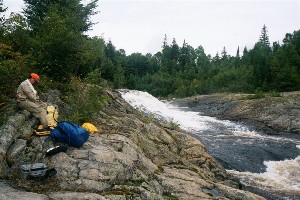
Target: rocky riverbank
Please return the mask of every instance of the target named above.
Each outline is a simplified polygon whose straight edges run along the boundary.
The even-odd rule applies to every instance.
[[[95,124],[100,133],[91,135],[87,142],[80,148],[68,147],[67,151],[50,156],[45,156],[45,150],[58,144],[44,137],[32,135],[32,126],[37,125],[37,120],[31,117],[27,111],[15,111],[0,128],[0,178],[0,199],[46,199],[102,199],[116,200],[129,199],[254,199],[265,199],[257,195],[240,189],[241,185],[237,182],[229,179],[225,170],[216,159],[209,155],[204,145],[198,140],[186,134],[170,123],[157,121],[149,117],[143,116],[140,112],[135,110],[121,98],[117,92],[106,91],[102,94],[107,96],[109,104],[95,115]],[[43,162],[50,168],[56,168],[57,174],[45,180],[35,179],[24,179],[20,171],[20,164]],[[58,105],[61,114],[65,110],[64,103],[60,100],[58,92],[52,92],[47,100],[49,104]]]
[[[202,113],[204,115],[215,117],[228,120],[237,121],[253,127],[257,130],[261,130],[268,134],[283,134],[287,135],[291,134],[295,137],[299,138],[300,134],[300,92],[287,92],[275,97],[267,95],[261,98],[254,99],[250,98],[252,96],[248,94],[221,94],[203,95],[180,99],[173,100],[173,103],[182,107],[187,107],[192,110]]]

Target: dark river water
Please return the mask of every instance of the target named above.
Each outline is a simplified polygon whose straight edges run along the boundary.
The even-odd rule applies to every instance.
[[[284,199],[289,200],[300,199],[300,140],[290,135],[269,135],[255,131],[255,127],[248,127],[242,124],[224,120],[219,120],[213,117],[203,116],[198,112],[192,111],[194,108],[180,107],[170,102],[164,102],[160,101],[146,92],[125,90],[120,91],[124,99],[134,107],[139,109],[144,112],[153,114],[158,118],[162,118],[176,123],[184,130],[204,143],[209,153],[218,160],[222,164],[229,174],[238,179],[244,184],[246,189],[263,196],[268,199]]]

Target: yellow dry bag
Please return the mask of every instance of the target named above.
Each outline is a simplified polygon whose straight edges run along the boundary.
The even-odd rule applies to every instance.
[[[92,134],[99,131],[97,129],[93,124],[90,123],[85,123],[81,126]]]

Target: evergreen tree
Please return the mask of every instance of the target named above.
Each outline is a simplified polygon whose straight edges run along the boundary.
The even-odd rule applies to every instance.
[[[180,50],[180,54],[179,61],[181,68],[179,69],[183,70],[185,65],[189,63],[189,52],[187,43],[184,41],[186,40],[184,40],[183,44]]]
[[[279,50],[280,46],[279,42],[273,42],[272,51],[275,52],[278,50]]]
[[[78,70],[78,74],[81,74],[81,76],[84,76],[97,69],[101,70],[103,60],[106,59],[105,52],[105,42],[102,38],[98,37],[95,36],[95,37],[87,39],[83,44],[82,49],[83,54],[80,54],[80,57],[82,64],[87,67],[82,67]],[[101,74],[102,73],[98,74],[101,75]]]
[[[221,54],[222,57],[220,58],[224,61],[227,60],[228,56],[227,57],[227,52],[225,46],[224,46],[222,51]]]
[[[116,49],[114,45],[112,43],[110,39],[106,46],[105,51],[106,57],[110,59],[110,60],[114,62],[116,54]]]
[[[94,10],[97,6],[98,0],[93,0],[84,6],[81,2],[83,0],[38,0],[40,1],[34,0],[24,0],[25,4],[24,14],[28,21],[29,26],[34,30],[40,28],[40,23],[42,23],[49,14],[51,10],[53,5],[57,5],[56,6],[62,18],[69,18],[72,25],[72,29],[82,32],[88,31],[93,24],[90,19],[90,16],[96,14]]]
[[[261,31],[260,39],[259,40],[263,45],[268,47],[270,46],[269,37],[267,33],[268,31],[267,32],[267,27],[264,25]]]
[[[167,37],[166,33],[165,35],[162,48],[164,49],[164,48],[168,46]]]
[[[201,46],[200,46],[195,50],[196,56],[196,64],[197,68],[202,69],[200,70],[206,71],[210,64],[210,60],[209,59],[206,55],[204,51],[204,48]]]
[[[243,52],[243,56],[245,56],[248,52],[248,51],[247,47],[244,47]]]
[[[177,45],[176,41],[174,37],[172,42],[171,49],[171,60],[173,60],[177,62],[179,58],[180,50],[178,44]]]
[[[124,71],[121,65],[117,65],[116,70],[113,76],[113,82],[114,88],[120,88],[124,86],[125,82],[125,78]]]
[[[300,30],[296,31],[294,31],[292,35],[291,33],[291,43],[295,48],[299,55],[300,55]]]
[[[240,54],[239,45],[236,53],[236,58],[238,58],[239,60],[240,56]]]
[[[97,0],[94,0],[84,6],[80,0],[55,0],[51,1],[47,0],[42,0],[38,1],[34,0],[24,0],[26,6],[24,10],[24,13],[27,18],[29,26],[32,31],[31,34],[33,38],[32,45],[33,50],[38,62],[37,66],[51,77],[58,80],[67,79],[74,75],[81,75],[80,73],[87,70],[81,68],[89,68],[83,60],[84,49],[87,38],[84,34],[85,31],[89,30],[92,25],[90,18],[91,15],[95,14],[94,10],[96,7]]]
[[[215,58],[214,56],[212,61],[217,64],[219,64],[221,59],[220,58],[218,51],[215,56]]]
[[[292,43],[293,37],[294,36],[290,33],[287,33],[285,36],[284,40],[283,38],[283,43],[286,45]]]
[[[165,63],[167,63],[171,61],[172,59],[170,58],[172,58],[171,54],[172,50],[170,46],[168,45],[167,40],[167,36],[166,34],[163,42],[163,44],[161,54],[160,59],[161,57],[161,67],[164,68],[165,68]]]
[[[140,53],[134,53],[129,56],[128,56],[126,68],[126,73],[128,74],[132,74],[135,76],[143,76],[147,74],[147,73],[151,73],[152,69],[149,61],[146,56],[145,56]]]

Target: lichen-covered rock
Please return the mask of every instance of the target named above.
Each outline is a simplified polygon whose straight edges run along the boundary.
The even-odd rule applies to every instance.
[[[112,100],[96,117],[96,126],[100,133],[91,135],[86,143],[80,148],[68,147],[67,152],[61,152],[51,156],[45,156],[45,152],[49,148],[59,144],[47,138],[32,135],[29,139],[28,134],[31,130],[31,126],[27,125],[29,119],[20,117],[22,122],[8,124],[12,127],[9,132],[3,128],[0,137],[4,139],[0,146],[1,152],[0,163],[3,169],[1,173],[11,185],[20,189],[13,189],[6,185],[1,189],[12,191],[8,194],[3,194],[4,199],[13,199],[19,194],[26,199],[26,195],[32,199],[104,199],[114,200],[137,199],[230,199],[259,199],[257,195],[228,186],[222,184],[227,175],[223,167],[207,152],[205,147],[201,142],[189,135],[167,124],[143,116],[123,100],[118,93],[108,91],[107,96]],[[44,162],[49,168],[55,168],[58,173],[54,176],[50,177],[45,180],[21,178],[20,163]],[[32,191],[30,193],[24,191]]]

